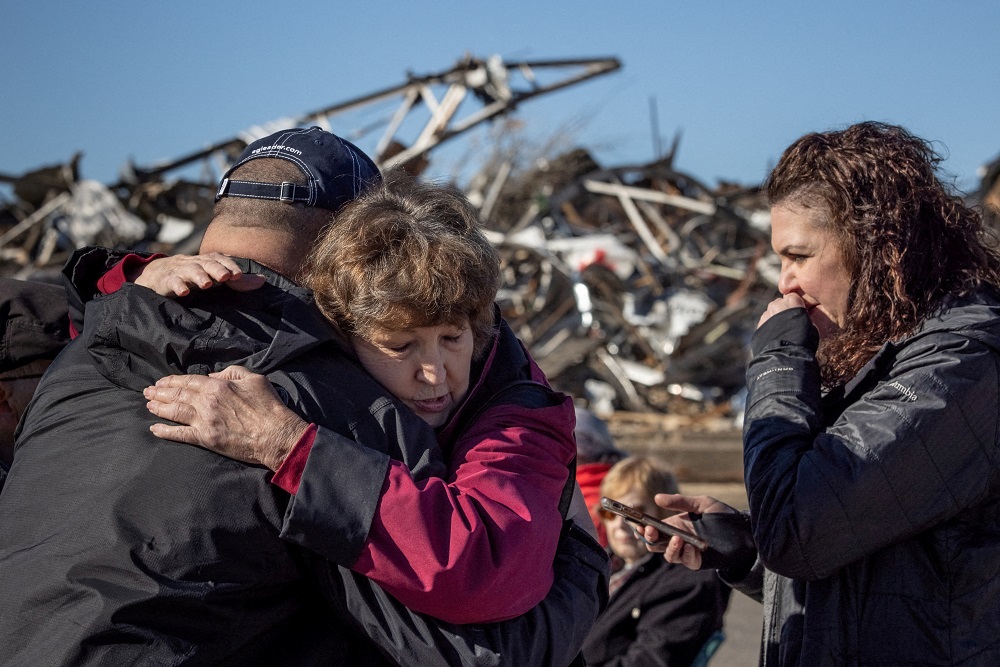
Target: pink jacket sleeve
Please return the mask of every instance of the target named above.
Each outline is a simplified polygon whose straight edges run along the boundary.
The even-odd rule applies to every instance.
[[[543,599],[553,582],[553,561],[562,525],[558,503],[569,473],[567,466],[575,455],[572,400],[568,398],[559,406],[527,410],[517,406],[497,406],[483,414],[456,445],[447,479],[430,478],[416,483],[402,464],[394,461],[369,534],[369,540],[352,569],[372,579],[409,608],[454,623],[485,623],[513,617],[528,611]]]
[[[120,289],[123,284],[130,281],[129,275],[133,272],[155,260],[167,256],[163,254],[154,254],[150,256],[144,256],[136,254],[128,254],[97,281],[97,290],[103,294],[110,294]]]

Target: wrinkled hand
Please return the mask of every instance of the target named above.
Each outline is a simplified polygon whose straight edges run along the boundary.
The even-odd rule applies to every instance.
[[[182,297],[190,293],[190,287],[207,289],[223,282],[236,291],[248,291],[259,288],[265,281],[263,276],[252,274],[245,274],[231,257],[215,252],[202,255],[178,255],[156,259],[142,267],[140,274],[133,279],[136,284],[150,289],[163,296],[170,298]]]
[[[769,319],[778,313],[793,308],[805,308],[806,304],[798,294],[790,293],[773,300],[759,319],[757,326],[758,329]]]
[[[730,512],[735,514],[736,510],[723,502],[709,496],[687,496],[680,494],[658,494],[653,498],[658,506],[675,511],[680,513],[662,520],[667,523],[690,532],[697,532],[687,513],[703,514],[707,513]],[[647,550],[664,553],[664,557],[668,562],[682,564],[693,570],[700,569],[702,562],[702,551],[675,536],[666,541],[660,541],[659,531],[649,526],[643,528],[642,535],[647,542]]]
[[[246,462],[262,464],[276,471],[309,425],[284,404],[268,379],[239,366],[230,366],[223,371],[206,376],[196,375],[177,375],[164,377],[143,392],[148,401],[147,408],[156,416],[178,422],[182,425],[154,424],[149,429],[157,437],[201,446],[224,456]]]

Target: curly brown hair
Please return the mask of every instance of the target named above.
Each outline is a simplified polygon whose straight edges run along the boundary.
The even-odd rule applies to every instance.
[[[346,334],[370,339],[374,328],[394,330],[458,323],[467,318],[475,340],[475,356],[482,355],[494,331],[494,303],[500,284],[500,255],[482,232],[476,211],[461,192],[452,186],[418,181],[398,168],[385,174],[383,182],[343,208],[321,237],[307,261],[304,283],[314,291],[316,302],[325,315],[338,324]]]
[[[940,179],[937,168],[942,158],[927,142],[899,126],[875,122],[862,122],[838,131],[805,134],[786,149],[765,183],[770,205],[795,204],[823,208],[853,279],[848,301],[849,313],[840,333],[824,341],[820,348],[824,384],[831,387],[852,378],[884,343],[908,335],[940,307],[945,296],[968,294],[983,285],[1000,286],[1000,256],[995,235],[984,226],[979,210],[965,205],[958,193]]]

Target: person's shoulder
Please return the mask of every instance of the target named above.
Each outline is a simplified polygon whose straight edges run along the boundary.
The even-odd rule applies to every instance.
[[[889,348],[895,348],[898,355],[904,356],[933,354],[937,352],[963,352],[969,354],[993,350],[1000,351],[1000,299],[992,289],[982,289],[971,294],[950,296],[943,300],[940,306],[910,334],[889,344]]]
[[[993,288],[983,288],[969,294],[947,296],[916,329],[910,338],[919,338],[926,335],[950,332],[960,332],[967,329],[975,329],[1000,335],[1000,295]]]
[[[683,565],[669,563],[659,554],[655,554],[653,559],[645,564],[642,573],[636,574],[635,586],[642,589],[644,598],[648,600],[658,600],[662,601],[686,599],[693,604],[702,606],[706,612],[721,615],[724,611],[725,585],[714,569],[692,570]]]
[[[963,319],[928,327],[892,345],[896,350],[897,361],[919,357],[934,357],[939,356],[943,359],[954,357],[969,360],[979,357],[990,357],[1000,353],[1000,317],[993,321],[978,319]]]

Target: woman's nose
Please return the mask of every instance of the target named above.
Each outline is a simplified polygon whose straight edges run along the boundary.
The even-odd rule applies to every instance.
[[[783,295],[791,293],[797,289],[797,281],[795,277],[793,269],[789,268],[783,265],[779,277],[778,286],[779,292]]]
[[[443,362],[439,356],[433,356],[422,360],[420,374],[422,380],[427,383],[433,385],[439,385],[444,382],[446,374]]]

